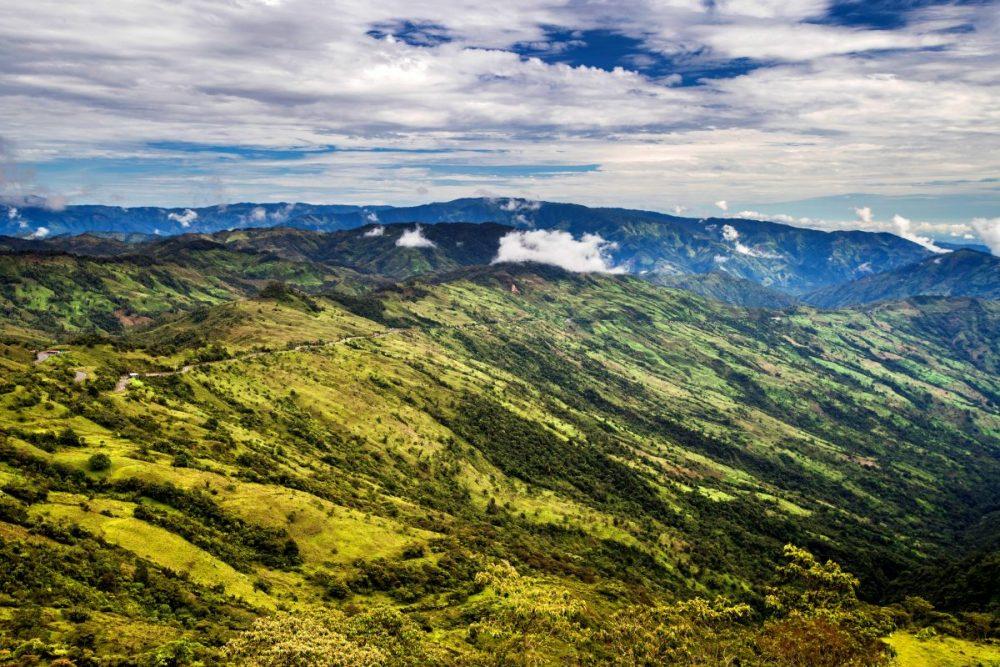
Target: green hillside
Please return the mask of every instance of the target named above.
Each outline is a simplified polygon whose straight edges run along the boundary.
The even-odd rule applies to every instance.
[[[367,283],[364,289],[344,290],[360,278],[317,271],[315,262],[246,252],[244,265],[210,245],[136,272],[134,263],[17,255],[3,258],[12,281],[0,354],[0,549],[0,659],[18,664],[270,664],[886,664],[892,653],[882,636],[907,653],[960,650],[947,642],[914,645],[920,632],[970,640],[988,658],[999,604],[975,582],[944,587],[944,572],[971,557],[988,581],[996,562],[981,536],[997,506],[1000,471],[1000,305],[968,299],[921,299],[847,312],[742,310],[626,276],[580,276],[539,266],[468,267],[399,284]],[[125,303],[151,321],[122,329],[102,325],[102,314]],[[110,335],[47,339],[65,319],[69,332],[99,329]],[[313,294],[255,279],[253,273],[307,287]],[[60,352],[36,364],[35,351],[54,344]]]

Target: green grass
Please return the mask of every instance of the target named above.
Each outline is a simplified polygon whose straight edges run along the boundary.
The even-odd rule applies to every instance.
[[[976,643],[952,637],[940,636],[927,639],[919,639],[911,632],[898,632],[889,636],[886,641],[897,654],[896,663],[901,667],[994,667],[1000,664],[1000,645]]]
[[[52,502],[37,505],[33,509],[37,514],[53,520],[73,523],[156,564],[188,577],[194,582],[206,586],[222,586],[226,594],[234,596],[263,609],[274,608],[275,602],[255,589],[249,577],[174,534],[131,517],[134,504],[104,499],[87,500],[84,496],[69,494],[53,494]]]

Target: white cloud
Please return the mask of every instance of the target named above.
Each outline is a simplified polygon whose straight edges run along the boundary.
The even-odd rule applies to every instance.
[[[532,200],[513,198],[509,198],[503,202],[500,206],[501,209],[508,212],[523,211],[535,211],[539,210],[541,206],[541,202]]]
[[[0,43],[10,45],[0,72],[0,125],[16,136],[25,162],[42,166],[62,160],[141,159],[155,168],[117,174],[113,181],[69,171],[48,185],[69,190],[94,181],[88,201],[194,205],[220,201],[263,201],[279,196],[305,201],[410,203],[467,196],[480,188],[553,200],[668,210],[678,200],[712,202],[720,191],[733,201],[762,202],[874,189],[886,193],[918,193],[929,180],[972,181],[995,171],[1000,119],[995,62],[999,29],[994,5],[963,3],[907,12],[904,26],[888,31],[815,23],[830,4],[819,0],[626,0],[610,3],[516,0],[505,5],[503,17],[474,0],[436,0],[419,4],[419,18],[441,26],[453,41],[432,47],[410,45],[403,39],[370,39],[371,26],[413,17],[415,5],[398,0],[338,2],[334,13],[320,0],[269,2],[134,1],[127,3],[35,0],[0,21]],[[512,43],[553,42],[540,25],[580,30],[613,29],[643,41],[644,61],[661,56],[698,68],[725,67],[727,57],[747,57],[764,66],[741,75],[711,78],[693,87],[628,71],[580,67],[522,57],[510,50]],[[468,161],[477,165],[597,164],[600,169],[535,178],[531,173],[458,174],[444,180],[429,166],[428,151],[467,151]],[[296,162],[152,149],[149,145],[163,140],[215,146],[238,145],[277,148],[330,145],[349,150],[309,154]],[[26,193],[0,184],[0,195]],[[178,162],[199,169],[178,174]]]
[[[250,212],[249,216],[249,220],[256,223],[264,222],[267,218],[267,211],[262,207],[254,207]]]
[[[780,255],[748,246],[740,242],[736,242],[734,247],[737,252],[744,255],[760,258],[779,258]]]
[[[295,208],[296,204],[294,203],[288,203],[283,208],[274,210],[271,214],[271,219],[278,223],[282,223],[288,220]]]
[[[14,220],[18,218],[19,213],[19,209],[15,207],[8,208],[8,217],[10,220]]]
[[[378,215],[374,212],[367,212],[365,215],[365,220],[369,223],[377,223],[379,220]]]
[[[381,225],[378,225],[367,230],[363,235],[365,237],[380,237],[384,235],[385,231],[385,227]],[[397,245],[401,245],[398,242]]]
[[[749,21],[736,21],[722,25],[712,25],[698,28],[696,32],[704,42],[717,51],[734,58],[775,59],[793,61],[806,61],[830,56],[876,50],[924,48],[946,45],[953,40],[947,35],[918,35],[906,32],[883,30],[861,30],[808,23],[793,23]]]
[[[723,240],[734,243],[734,250],[738,253],[752,257],[763,258],[777,258],[781,256],[779,255],[748,246],[739,241],[740,235],[738,231],[732,226],[727,224],[722,227]],[[745,211],[738,214],[741,217],[753,217],[744,215],[754,213],[751,211]]]
[[[396,240],[395,245],[400,247],[415,248],[429,248],[436,247],[435,243],[423,235],[423,230],[419,224],[413,229],[406,229],[401,236]]]
[[[50,234],[50,230],[46,227],[40,225],[31,235],[30,233],[29,238],[36,239],[40,239],[44,238]]]
[[[728,204],[726,200],[720,200],[715,202],[715,206],[724,211],[728,211]]]
[[[859,207],[854,209],[857,219],[853,220],[827,220],[804,217],[796,217],[784,214],[766,214],[755,211],[741,211],[736,216],[740,218],[764,220],[829,232],[834,231],[857,230],[872,232],[889,232],[923,246],[935,252],[943,253],[949,251],[936,245],[930,235],[964,237],[971,231],[972,227],[964,223],[939,223],[912,221],[897,214],[890,221],[876,219],[869,207]]]
[[[560,230],[534,230],[532,231],[512,231],[500,239],[498,253],[492,263],[509,262],[535,262],[554,265],[573,272],[624,273],[624,268],[614,267],[609,253],[616,248],[615,244],[605,241],[601,236],[593,234],[584,234],[578,241],[568,232]]]
[[[184,228],[188,228],[198,217],[198,213],[191,209],[187,209],[180,214],[172,212],[168,214],[167,218],[179,223]]]
[[[994,218],[990,219],[982,218],[976,218],[970,224],[984,244],[988,246],[994,255],[1000,256],[1000,218]]]
[[[950,251],[936,245],[931,238],[914,233],[912,221],[902,216],[895,214],[892,219],[893,230],[895,234],[903,238],[920,245],[933,252],[940,253],[946,253]]]
[[[678,205],[674,205],[670,210],[672,214],[676,216],[680,216],[684,214],[688,209],[684,206]]]

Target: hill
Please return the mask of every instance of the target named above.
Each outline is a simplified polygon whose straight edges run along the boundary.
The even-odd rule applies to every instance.
[[[724,649],[748,664],[802,664],[802,653],[782,653],[795,633],[826,632],[821,653],[837,649],[879,665],[888,655],[878,640],[905,617],[962,635],[965,621],[903,599],[923,594],[952,609],[989,611],[991,602],[925,585],[920,568],[944,569],[983,547],[978,528],[995,507],[1000,465],[998,303],[966,299],[921,299],[833,313],[798,307],[785,313],[741,310],[627,276],[580,275],[541,265],[468,266],[352,295],[308,296],[290,288],[269,287],[250,300],[238,294],[163,317],[138,332],[59,345],[60,353],[36,364],[30,338],[11,337],[0,350],[5,373],[0,393],[0,543],[7,566],[0,575],[4,606],[0,650],[103,660],[243,660],[281,635],[290,643],[321,636],[390,664],[482,664],[488,662],[612,662],[627,648],[655,664]],[[664,623],[686,634],[655,641]],[[834,565],[821,565],[829,557],[860,578],[860,587]],[[820,591],[804,608],[799,585]],[[823,573],[825,584],[794,573]]]
[[[989,299],[1000,299],[1000,259],[989,254],[967,249],[963,249],[923,260],[917,263],[843,284],[824,288],[803,296],[804,300],[814,305],[829,308],[838,308],[887,300],[897,300],[922,295],[949,296],[968,296]]]
[[[350,292],[363,281],[352,271],[305,262],[292,262],[268,253],[231,251],[211,241],[187,239],[183,241],[167,241],[157,249],[163,254],[133,254],[108,257],[88,257],[55,252],[30,252],[0,253],[0,305],[5,321],[54,333],[95,332],[118,333],[164,314],[253,295],[272,281],[277,280],[312,289],[337,288]]]

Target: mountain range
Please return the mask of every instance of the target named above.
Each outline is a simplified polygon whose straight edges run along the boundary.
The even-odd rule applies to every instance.
[[[141,226],[42,237],[0,236],[0,563],[0,663],[78,665],[463,665],[558,664],[891,665],[895,653],[918,652],[932,665],[996,662],[1000,607],[1000,302],[997,258],[968,248],[940,254],[888,234],[828,233],[748,220],[691,220],[647,212],[475,198],[408,209],[316,208],[276,224],[212,230],[204,209],[178,234],[150,234]],[[512,239],[601,252],[601,271],[568,271],[551,255],[529,255],[542,261],[498,261],[501,244]],[[170,215],[150,208],[148,221]]]
[[[969,296],[995,300],[1000,298],[1000,258],[970,249],[961,249],[953,252],[925,259],[911,265],[869,276],[853,281],[820,289],[805,296],[805,300],[814,305],[829,308],[835,308],[887,300],[896,300],[919,295]]]
[[[588,234],[597,235],[607,242],[607,258],[619,269],[638,275],[672,275],[708,273],[717,270],[795,295],[908,265],[933,254],[924,247],[888,233],[825,232],[769,222],[728,218],[691,219],[647,211],[612,208],[591,208],[579,205],[506,198],[475,198],[410,207],[317,206],[300,204],[238,204],[195,209],[125,208],[94,206],[72,206],[60,211],[8,208],[0,227],[0,234],[23,237],[38,236],[40,228],[49,236],[95,232],[134,235],[210,234],[229,229],[280,226],[331,233],[376,224],[494,223],[520,230],[562,230],[578,238]]]

